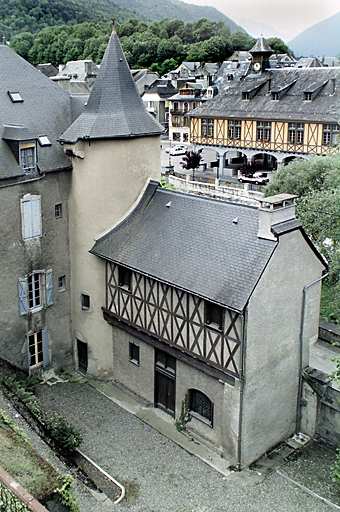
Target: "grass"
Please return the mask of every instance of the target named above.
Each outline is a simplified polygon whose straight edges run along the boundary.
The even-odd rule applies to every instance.
[[[320,315],[322,319],[331,322],[340,323],[340,302],[338,294],[339,294],[340,286],[330,286],[326,281],[322,287],[321,300]]]
[[[57,487],[59,476],[52,466],[42,459],[30,444],[23,432],[0,410],[0,465],[4,469],[31,494],[38,500],[42,500],[51,495]]]

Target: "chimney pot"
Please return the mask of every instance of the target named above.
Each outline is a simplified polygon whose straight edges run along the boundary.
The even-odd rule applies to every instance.
[[[274,241],[277,239],[272,232],[272,228],[274,225],[292,220],[296,218],[295,211],[295,203],[296,195],[288,194],[278,194],[270,197],[263,198],[260,204],[259,211],[259,216],[258,237]]]

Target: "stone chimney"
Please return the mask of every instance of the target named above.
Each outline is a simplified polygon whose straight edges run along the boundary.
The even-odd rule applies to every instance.
[[[289,194],[279,194],[269,197],[263,198],[260,204],[259,210],[259,214],[258,237],[261,238],[275,241],[276,237],[272,232],[272,227],[275,225],[290,221],[296,219],[295,210],[295,199],[297,196]]]

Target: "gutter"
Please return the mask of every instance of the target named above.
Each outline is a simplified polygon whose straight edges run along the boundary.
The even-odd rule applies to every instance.
[[[306,299],[307,291],[312,287],[320,282],[329,275],[328,271],[319,278],[311,282],[303,287],[300,327],[299,338],[299,359],[298,378],[299,376],[298,389],[297,403],[296,412],[296,428],[295,430],[297,434],[301,431],[301,421],[302,417],[301,410],[302,402],[303,380],[303,345],[304,331],[305,321]]]
[[[247,314],[246,312],[242,314],[242,334],[241,355],[241,363],[240,380],[239,378],[240,386],[240,399],[239,418],[238,431],[237,454],[237,462],[236,466],[238,471],[241,471],[242,465],[242,442],[243,420],[243,415],[244,393],[245,381],[244,377],[245,373],[246,355],[246,338]]]

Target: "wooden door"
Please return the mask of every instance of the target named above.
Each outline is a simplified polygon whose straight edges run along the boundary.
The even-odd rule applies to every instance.
[[[174,416],[175,414],[175,402],[176,380],[176,359],[164,352],[160,351],[156,351],[155,368],[155,406],[164,410],[168,413]]]
[[[80,372],[86,373],[88,368],[88,349],[87,344],[79,340],[77,340],[77,344],[78,364],[78,368]]]

